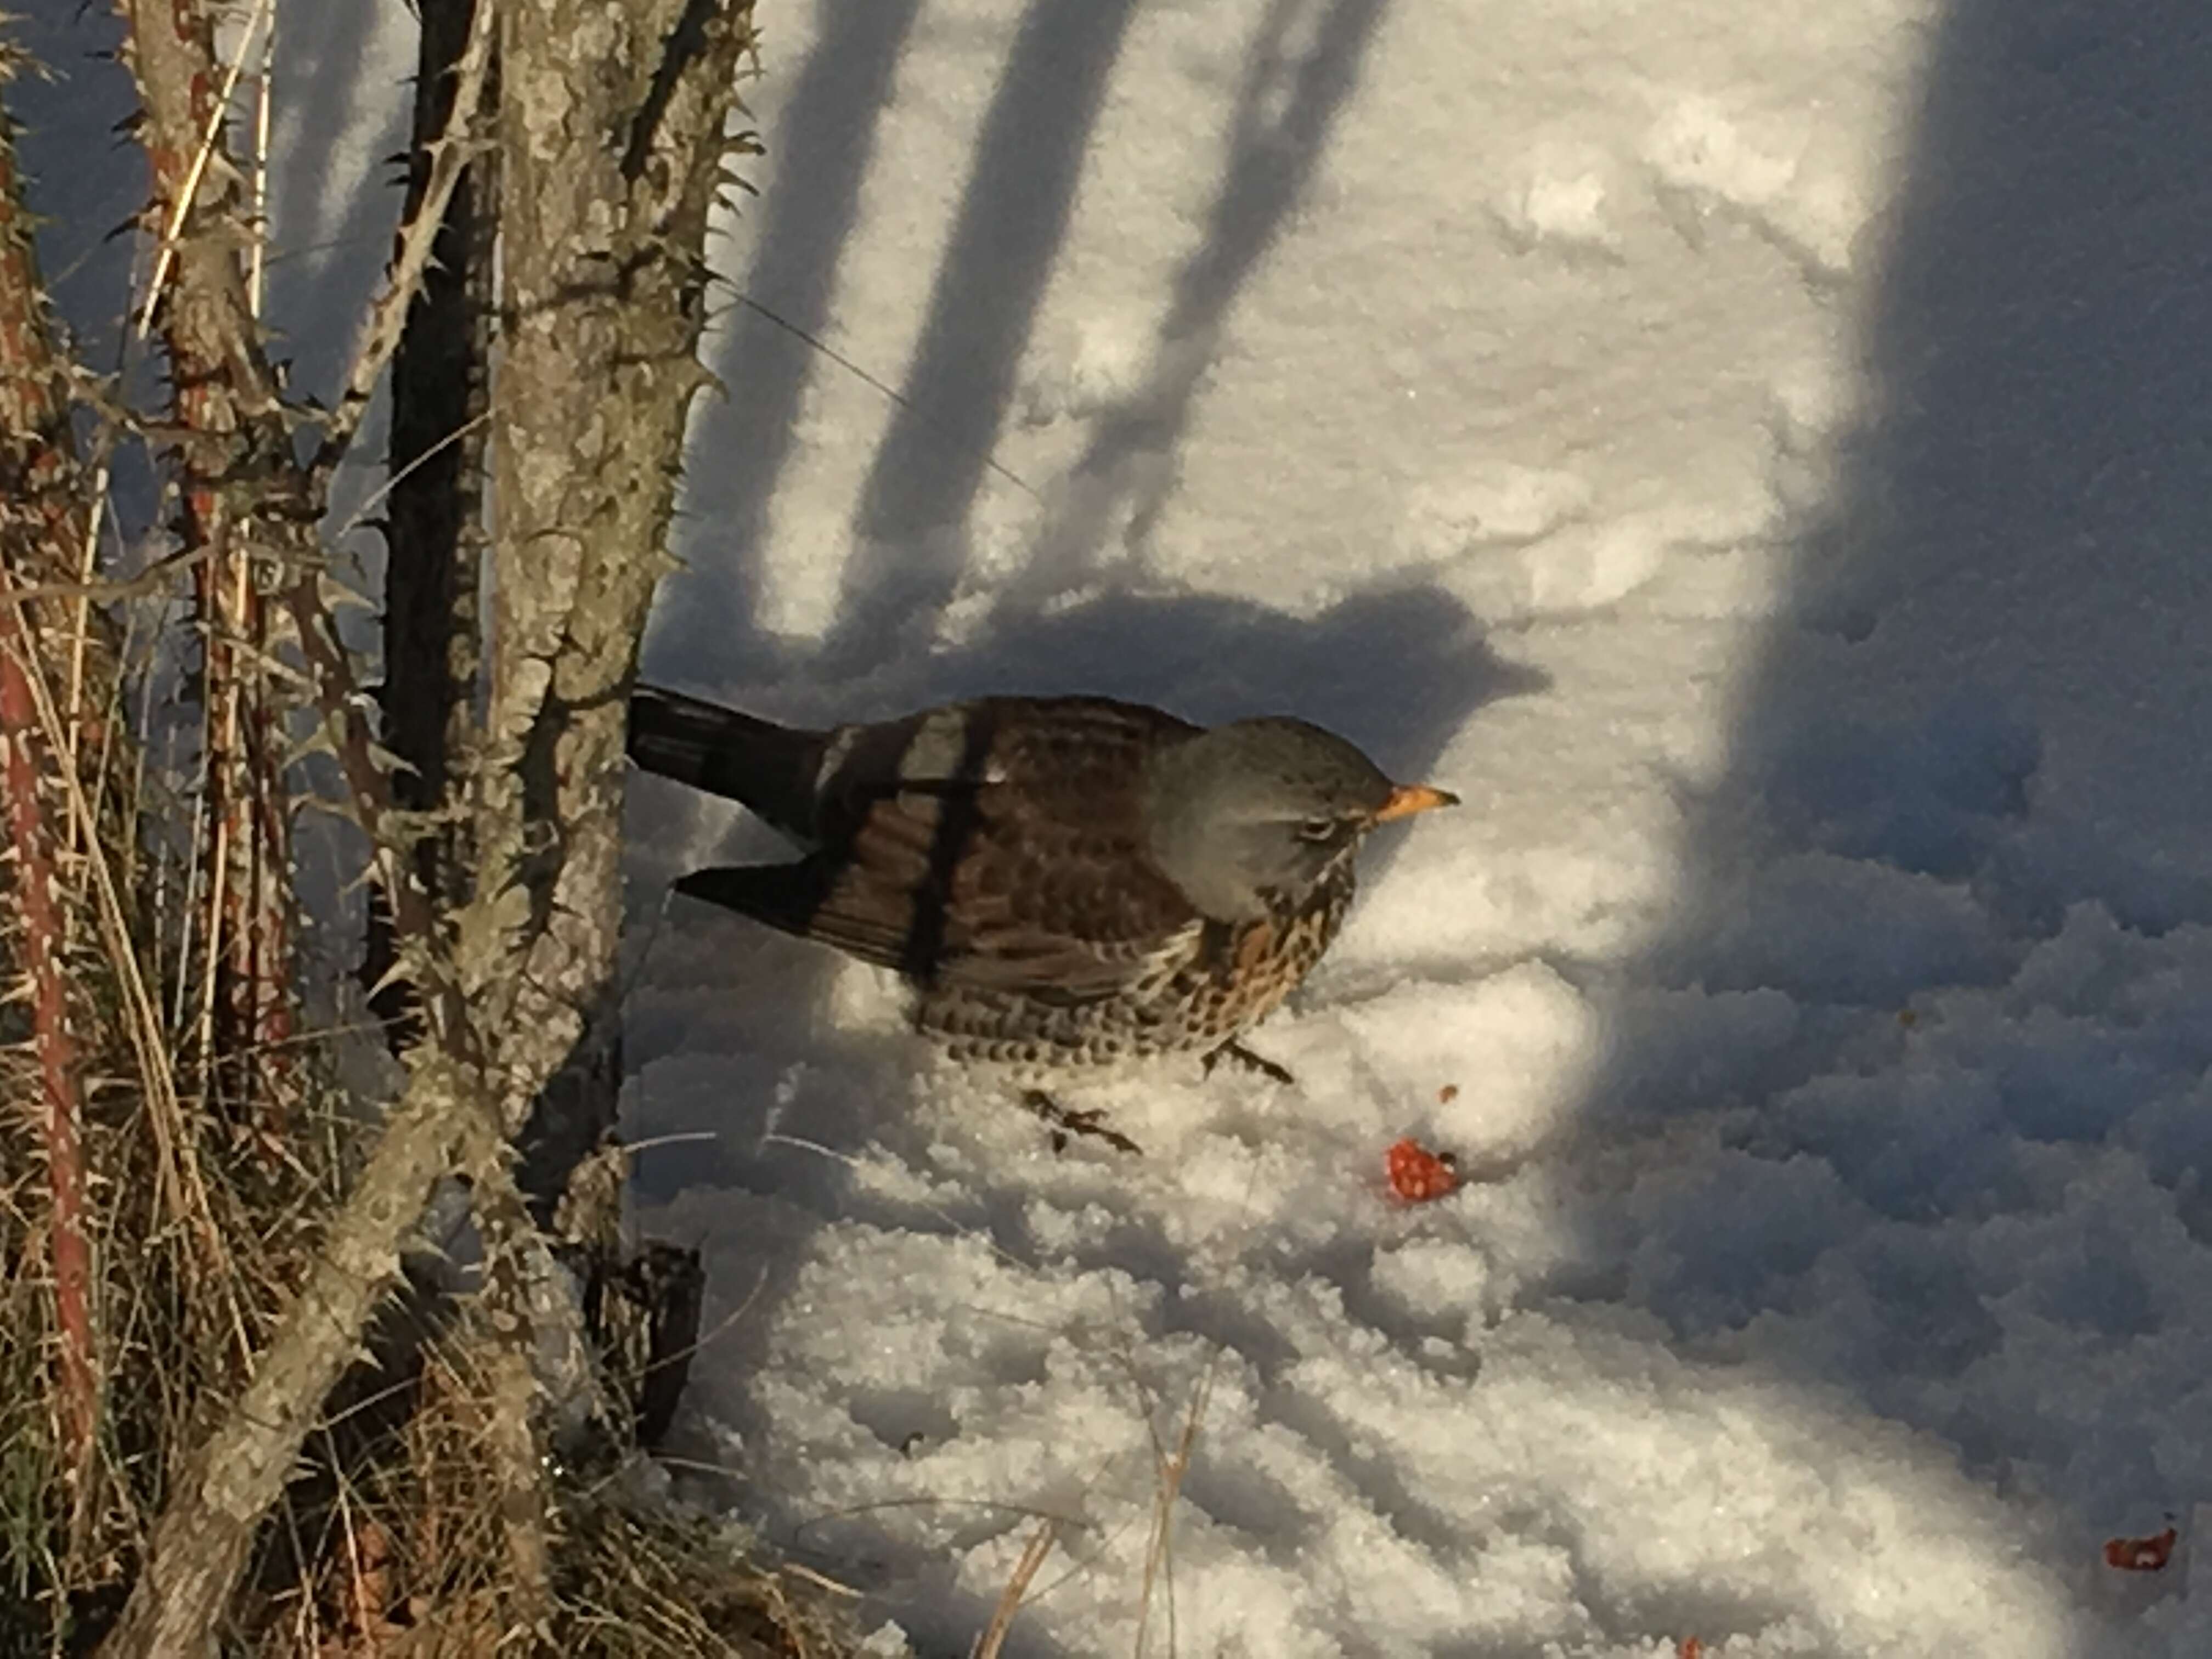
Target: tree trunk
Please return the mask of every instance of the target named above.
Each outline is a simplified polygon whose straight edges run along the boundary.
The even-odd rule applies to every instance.
[[[532,1114],[524,1144],[523,1185],[543,1217],[570,1170],[611,1125],[619,1064],[612,990],[620,930],[619,840],[627,695],[672,514],[688,405],[708,378],[695,359],[703,315],[705,229],[721,178],[739,61],[750,43],[750,0],[515,0],[507,13],[501,88],[503,328],[495,407],[492,635],[501,643],[491,669],[486,749],[476,811],[476,846],[488,879],[513,885],[512,950],[489,954],[483,967],[513,978],[514,1015],[501,1025],[510,1127]]]

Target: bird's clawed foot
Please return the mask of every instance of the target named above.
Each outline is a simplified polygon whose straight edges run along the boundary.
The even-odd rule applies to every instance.
[[[1069,1135],[1098,1138],[1118,1151],[1140,1155],[1141,1148],[1133,1139],[1106,1125],[1104,1113],[1099,1109],[1077,1110],[1066,1107],[1042,1090],[1024,1090],[1021,1097],[1024,1107],[1051,1127],[1052,1148],[1056,1153],[1065,1149]]]
[[[1256,1072],[1280,1085],[1293,1085],[1296,1080],[1293,1073],[1282,1066],[1259,1054],[1234,1040],[1223,1044],[1206,1054],[1202,1060],[1203,1074],[1210,1076],[1218,1063],[1224,1059],[1232,1060],[1246,1069]]]

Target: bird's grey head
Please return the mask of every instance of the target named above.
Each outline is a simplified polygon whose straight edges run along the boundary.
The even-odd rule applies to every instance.
[[[1153,860],[1202,914],[1223,921],[1252,920],[1266,913],[1267,895],[1302,895],[1353,853],[1368,830],[1391,818],[1455,802],[1455,797],[1423,786],[1397,787],[1353,745],[1316,726],[1289,717],[1266,717],[1218,726],[1157,752],[1147,766],[1146,806]]]

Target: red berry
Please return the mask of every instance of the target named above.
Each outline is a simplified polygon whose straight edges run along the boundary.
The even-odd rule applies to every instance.
[[[1386,1170],[1389,1184],[1398,1197],[1410,1203],[1426,1202],[1446,1196],[1456,1188],[1459,1180],[1451,1155],[1431,1152],[1409,1136],[1394,1144],[1386,1153]]]

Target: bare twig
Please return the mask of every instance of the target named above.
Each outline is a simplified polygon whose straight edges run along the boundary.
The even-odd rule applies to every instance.
[[[382,502],[414,472],[435,459],[439,454],[481,432],[492,417],[492,411],[487,409],[449,432],[390,475],[355,508],[331,539],[336,544],[366,524]]]

